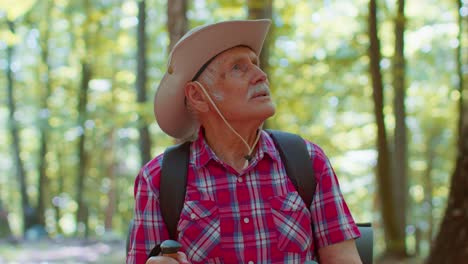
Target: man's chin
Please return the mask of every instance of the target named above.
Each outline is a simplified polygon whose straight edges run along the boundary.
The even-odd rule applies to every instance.
[[[273,106],[272,110],[265,119],[265,120],[275,115],[276,111],[276,108],[274,107]]]
[[[276,112],[276,106],[272,101],[269,107],[270,108],[268,114],[269,114],[267,118],[274,116],[274,115]]]
[[[275,114],[276,110],[275,106],[273,104],[269,109],[265,109],[265,110],[258,114],[258,119],[262,120],[262,122],[264,122]]]

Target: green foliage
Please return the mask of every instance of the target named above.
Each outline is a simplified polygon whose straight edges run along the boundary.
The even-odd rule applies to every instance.
[[[8,20],[13,21],[27,12],[31,10],[37,1],[38,0],[23,0],[13,4],[12,4],[6,1],[1,1],[0,4],[0,11],[2,11],[7,14],[6,15]]]
[[[133,209],[133,181],[139,169],[138,138],[139,114],[150,124],[154,155],[161,153],[165,147],[173,143],[154,123],[152,97],[164,72],[167,61],[166,0],[148,0],[147,37],[148,104],[135,103],[137,6],[134,1],[119,0],[107,1],[84,1],[50,0],[49,17],[43,16],[46,0],[39,0],[8,7],[0,19],[0,69],[6,70],[6,49],[9,44],[14,48],[14,80],[17,109],[15,116],[21,130],[22,157],[25,162],[30,196],[37,197],[38,128],[49,125],[47,173],[50,184],[47,207],[50,214],[48,229],[54,234],[60,233],[71,234],[74,228],[73,215],[76,211],[74,185],[78,167],[76,149],[79,135],[84,132],[89,139],[85,148],[90,154],[86,195],[90,208],[90,223],[95,237],[103,234],[104,211],[109,203],[109,193],[112,176],[117,179],[118,204],[113,221],[115,231],[124,235]],[[271,127],[298,133],[320,145],[329,156],[340,179],[341,187],[357,221],[378,221],[373,202],[376,190],[374,180],[376,128],[374,123],[371,82],[368,76],[367,0],[325,1],[275,0],[273,13],[274,35],[270,59],[270,82],[278,112],[270,121]],[[408,116],[411,213],[409,223],[416,226],[427,224],[428,213],[424,206],[424,174],[428,165],[427,152],[431,150],[435,153],[432,173],[434,218],[439,221],[447,193],[447,183],[453,167],[458,95],[454,91],[456,77],[455,56],[457,25],[455,4],[450,1],[419,1],[408,1],[405,56],[407,60],[407,105]],[[20,212],[19,196],[11,152],[7,120],[6,89],[0,89],[0,133],[7,136],[0,137],[0,199],[12,215],[12,219],[17,219]],[[189,0],[188,16],[191,27],[219,20],[244,18],[247,14],[246,1]],[[390,135],[393,128],[390,64],[393,53],[393,20],[395,9],[393,1],[382,1],[379,16],[383,59],[381,63],[386,87],[386,120]],[[82,61],[88,61],[92,68],[87,116],[84,128],[79,127],[77,108]],[[50,68],[51,95],[48,100],[48,109],[42,109],[45,64],[39,55],[45,46],[50,51],[47,63]],[[54,220],[54,201],[61,200],[60,230]],[[5,22],[6,16],[17,24],[16,33],[10,32]],[[4,88],[7,81],[5,74],[0,74],[0,82]],[[44,43],[45,29],[49,30],[49,39]],[[12,225],[13,231],[18,234],[21,226]]]

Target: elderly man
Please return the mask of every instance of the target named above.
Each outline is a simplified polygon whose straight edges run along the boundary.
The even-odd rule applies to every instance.
[[[361,263],[354,241],[360,235],[341,193],[337,178],[324,152],[315,144],[305,141],[315,173],[317,185],[311,208],[307,207],[288,178],[282,161],[270,135],[262,130],[262,124],[275,113],[275,107],[270,94],[268,78],[259,65],[259,55],[271,22],[267,20],[242,21],[228,21],[199,27],[189,32],[176,44],[169,57],[168,68],[156,92],[154,109],[157,121],[162,130],[172,137],[184,140],[191,140],[185,201],[177,227],[178,240],[183,246],[174,258],[162,256],[153,257],[146,263],[304,263],[315,259],[323,263]],[[144,166],[135,180],[135,197],[136,201],[134,223],[131,234],[127,263],[145,263],[151,249],[169,238],[167,227],[162,219],[159,197],[163,155],[159,155]],[[290,225],[287,233],[281,232],[286,224]]]

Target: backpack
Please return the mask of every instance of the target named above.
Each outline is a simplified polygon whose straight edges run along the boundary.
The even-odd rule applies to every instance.
[[[164,153],[160,182],[160,201],[161,213],[169,233],[170,239],[177,240],[177,226],[184,203],[187,183],[187,174],[191,142],[186,142],[181,144],[169,147]],[[279,153],[287,174],[290,180],[308,208],[310,208],[316,187],[316,183],[312,166],[306,144],[302,138],[295,134],[274,130],[266,130],[272,138]],[[362,236],[356,240],[356,245],[363,264],[372,263],[373,253],[373,232],[370,223],[365,223],[361,224],[357,224]],[[158,255],[159,247],[156,247],[151,251],[150,256]]]

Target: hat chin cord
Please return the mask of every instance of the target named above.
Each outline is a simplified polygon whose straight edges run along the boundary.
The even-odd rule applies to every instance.
[[[204,87],[200,82],[196,81],[193,82],[197,83],[200,86],[202,90],[218,114],[227,126],[236,136],[240,138],[243,143],[244,143],[248,150],[248,154],[244,156],[245,160],[244,168],[248,167],[248,161],[249,163],[252,158],[252,156],[251,156],[255,146],[258,142],[260,137],[260,131],[262,126],[259,127],[259,131],[255,140],[251,148],[247,142],[242,137],[229,123],[225,118],[208,93]]]

